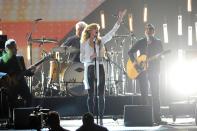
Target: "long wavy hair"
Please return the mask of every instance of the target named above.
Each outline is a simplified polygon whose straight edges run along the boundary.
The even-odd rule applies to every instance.
[[[95,29],[99,30],[100,28],[99,24],[95,23],[94,23],[87,25],[83,31],[81,37],[80,41],[82,44],[90,38],[90,31],[94,29]],[[100,44],[101,41],[100,34],[98,31],[97,42],[97,44]]]

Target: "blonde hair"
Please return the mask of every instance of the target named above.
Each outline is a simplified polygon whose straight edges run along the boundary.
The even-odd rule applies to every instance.
[[[83,43],[86,41],[87,41],[88,38],[90,38],[90,31],[94,29],[95,29],[99,30],[100,28],[99,24],[95,23],[90,23],[92,24],[87,25],[83,31],[82,33],[80,42]],[[99,42],[96,43],[100,43],[100,37],[99,35],[101,34],[98,34],[98,40]]]

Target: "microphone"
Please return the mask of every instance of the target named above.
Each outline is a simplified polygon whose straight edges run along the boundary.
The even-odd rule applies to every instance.
[[[43,20],[41,19],[43,18],[39,18],[33,21],[37,22]]]
[[[96,43],[97,37],[98,36],[94,36],[93,42]]]

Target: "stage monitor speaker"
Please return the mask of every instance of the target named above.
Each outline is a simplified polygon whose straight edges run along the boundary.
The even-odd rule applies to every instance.
[[[14,117],[14,125],[15,129],[31,129],[30,122],[30,114],[37,108],[33,107],[29,107],[27,108],[15,108],[13,113]]]
[[[127,126],[153,126],[153,121],[152,110],[152,106],[148,105],[125,105],[124,108],[124,125]]]

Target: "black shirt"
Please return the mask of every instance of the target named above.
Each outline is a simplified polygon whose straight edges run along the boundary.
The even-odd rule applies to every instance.
[[[133,46],[128,53],[131,60],[132,61],[136,60],[135,59],[135,54],[138,50],[140,51],[140,55],[147,55],[148,59],[149,58],[158,54],[162,52],[163,51],[163,47],[161,43],[161,40],[157,39],[158,38],[153,37],[152,41],[149,45],[147,42],[147,38],[145,37],[141,39],[136,42]],[[157,60],[150,61],[148,64],[148,70],[153,71],[153,70],[155,71],[159,71],[160,69],[160,59],[155,59]]]
[[[70,46],[75,48],[76,49],[80,50],[80,38],[78,36],[74,35],[75,36],[72,36],[68,38],[67,39],[61,46],[62,47],[64,47],[69,46],[70,48]],[[73,53],[70,54],[70,59],[75,62],[80,62],[80,51]]]
[[[98,125],[94,123],[95,124],[89,125],[83,125],[76,130],[77,131],[107,131],[109,130],[105,127]]]

